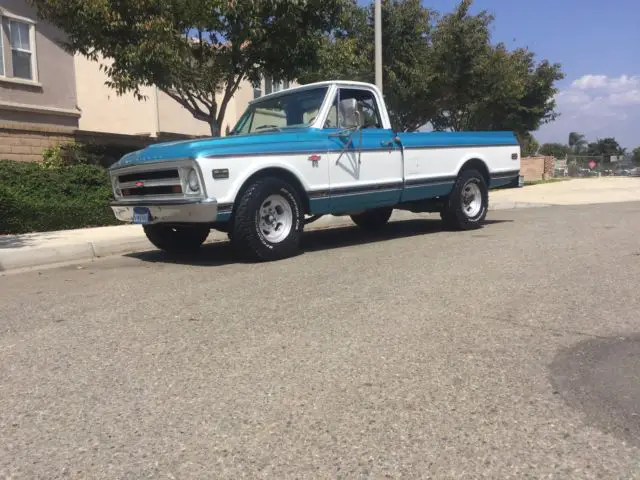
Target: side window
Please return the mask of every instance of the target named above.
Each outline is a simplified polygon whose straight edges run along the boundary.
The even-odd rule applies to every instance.
[[[365,90],[344,88],[346,89],[340,89],[340,100],[356,98],[358,109],[362,115],[363,128],[382,128],[382,124],[380,115],[375,98],[372,92]]]

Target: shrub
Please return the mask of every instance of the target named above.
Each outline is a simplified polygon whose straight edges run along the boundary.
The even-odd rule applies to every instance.
[[[98,159],[88,154],[83,145],[71,142],[53,146],[43,150],[43,160],[41,163],[42,168],[53,169],[74,165],[91,164],[99,164]]]
[[[95,144],[89,143],[83,145],[85,152],[95,160],[92,163],[108,168],[119,160],[125,155],[129,153],[140,149],[140,147],[134,146],[127,146],[104,144]]]
[[[124,155],[138,149],[134,146],[106,145],[99,144],[68,142],[44,149],[43,152],[43,160],[41,164],[44,168],[57,168],[74,165],[97,165],[107,168],[118,161]]]
[[[112,193],[107,171],[100,166],[83,164],[44,169],[40,164],[8,161],[0,161],[0,233],[21,233],[69,229],[119,224],[108,205],[112,198]]]

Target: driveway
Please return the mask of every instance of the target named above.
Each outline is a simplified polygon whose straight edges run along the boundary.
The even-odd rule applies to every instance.
[[[111,258],[76,266],[0,276],[0,477],[21,478],[400,478],[631,478],[640,476],[639,365],[640,202],[619,204],[494,211],[483,230],[459,233],[443,232],[439,221],[419,219],[391,223],[388,233],[368,237],[353,227],[306,233],[304,254],[285,261],[257,265],[232,263],[226,243],[207,245],[199,258],[176,260],[155,252]]]
[[[561,205],[578,205],[640,201],[640,177],[593,177],[589,178],[577,179],[533,185],[518,189],[509,189],[491,192],[490,200],[497,205],[508,203],[515,203]]]

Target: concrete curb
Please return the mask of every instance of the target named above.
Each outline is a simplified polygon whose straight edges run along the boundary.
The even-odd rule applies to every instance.
[[[51,247],[28,247],[20,249],[4,250],[0,252],[0,272],[44,266],[54,264],[91,260],[95,255],[91,244],[85,242],[66,245],[59,245]]]
[[[131,238],[107,240],[100,240],[90,242],[94,255],[97,258],[118,255],[156,249],[145,237],[143,238]]]
[[[90,261],[99,258],[155,250],[154,246],[142,235],[129,233],[123,236],[77,240],[72,243],[65,244],[58,241],[38,246],[30,246],[14,248],[0,248],[0,272],[4,273],[39,268],[45,268],[67,264]],[[336,217],[328,216],[320,219],[307,227],[306,231],[323,230],[353,225],[349,217]],[[515,202],[499,202],[489,205],[489,211],[552,206],[547,204],[538,204]],[[407,212],[395,211],[392,220],[403,220],[419,218],[425,218],[422,214],[415,214]],[[206,243],[214,243],[226,241],[226,235],[213,230]],[[426,218],[437,218],[437,215],[431,215]]]

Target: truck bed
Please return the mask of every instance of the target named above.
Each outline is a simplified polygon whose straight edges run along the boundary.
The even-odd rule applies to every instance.
[[[489,131],[467,132],[416,132],[402,133],[398,134],[404,148],[457,148],[503,146],[510,146],[519,145],[516,137],[511,131]]]

